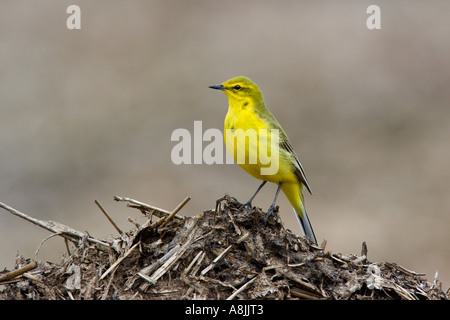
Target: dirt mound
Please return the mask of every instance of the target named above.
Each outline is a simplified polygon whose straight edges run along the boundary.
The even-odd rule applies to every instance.
[[[235,214],[240,204],[227,195],[218,201],[216,211],[210,210],[196,217],[183,217],[176,214],[182,205],[171,213],[130,199],[115,197],[119,201],[128,201],[130,206],[138,209],[148,217],[148,222],[126,233],[117,228],[122,235],[114,239],[98,240],[87,234],[79,237],[60,229],[56,234],[75,244],[67,247],[70,255],[59,263],[34,262],[18,255],[15,270],[0,273],[0,299],[213,299],[349,299],[353,300],[396,299],[418,300],[427,299],[447,299],[447,292],[443,292],[437,279],[432,283],[427,282],[423,276],[393,263],[378,263],[367,260],[367,247],[363,243],[361,255],[345,255],[328,252],[323,247],[318,247],[301,237],[284,228],[277,213],[264,225],[265,212],[257,208]]]

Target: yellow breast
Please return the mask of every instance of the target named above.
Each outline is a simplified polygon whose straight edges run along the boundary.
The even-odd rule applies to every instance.
[[[227,150],[240,167],[255,178],[276,183],[290,181],[295,178],[290,167],[290,162],[286,157],[290,155],[279,149],[279,136],[278,131],[272,131],[267,125],[256,113],[249,110],[241,110],[237,113],[230,110],[225,119],[225,128],[224,137]]]

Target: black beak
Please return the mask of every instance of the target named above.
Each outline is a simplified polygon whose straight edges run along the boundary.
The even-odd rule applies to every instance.
[[[226,88],[222,85],[211,85],[213,86],[209,86],[209,88],[220,90],[225,90]]]

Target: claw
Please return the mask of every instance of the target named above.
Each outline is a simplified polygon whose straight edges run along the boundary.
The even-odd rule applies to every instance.
[[[274,215],[274,211],[273,213],[275,206],[277,197],[279,192],[281,188],[283,183],[280,183],[278,186],[277,190],[275,194],[274,200],[270,207],[269,208],[266,215],[264,219],[264,223],[265,225],[267,221],[270,216],[270,215]]]
[[[252,206],[251,201],[249,201],[243,204],[241,204],[240,208],[238,210],[235,214],[239,214],[244,207],[247,207],[247,213],[249,213],[251,208],[252,208]]]
[[[264,219],[264,224],[266,225],[268,219],[271,215],[275,216],[274,211],[274,207],[275,209],[274,205],[271,205],[268,210],[266,215]]]
[[[239,214],[245,206],[246,208],[247,206],[247,213],[249,212],[252,207],[251,200],[250,200],[245,203],[244,204],[238,201],[235,197],[231,197],[232,200],[236,202],[240,205],[239,208],[234,214]]]
[[[234,214],[236,214],[240,213],[243,208],[246,207],[247,207],[247,213],[249,213],[251,208],[252,208],[252,201],[264,185],[265,185],[267,181],[263,181],[251,198],[247,202],[243,204],[239,202],[236,198],[232,197],[230,198],[232,199],[241,205],[237,212]]]

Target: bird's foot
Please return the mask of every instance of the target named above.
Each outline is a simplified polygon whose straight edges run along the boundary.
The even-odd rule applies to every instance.
[[[235,214],[237,215],[238,214],[242,211],[242,209],[246,208],[247,212],[248,213],[252,207],[252,205],[251,200],[250,200],[243,204],[239,202],[236,198],[232,197],[230,198],[237,202],[240,206],[238,210],[237,210]]]
[[[273,203],[269,208],[266,215],[264,219],[264,224],[266,224],[268,219],[271,215],[275,216],[274,212],[275,206]]]

